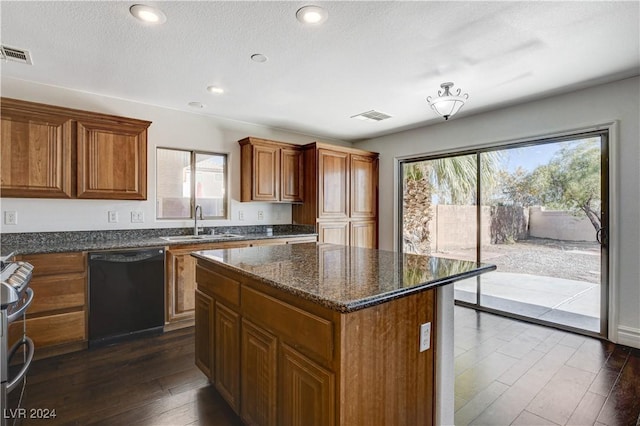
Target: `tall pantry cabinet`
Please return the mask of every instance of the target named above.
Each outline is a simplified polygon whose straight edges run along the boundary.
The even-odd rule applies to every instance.
[[[377,248],[378,206],[378,154],[362,150],[319,143],[312,143],[303,147],[304,151],[305,199],[303,204],[293,206],[292,214],[294,224],[311,224],[316,226],[319,242],[324,242],[370,248]]]

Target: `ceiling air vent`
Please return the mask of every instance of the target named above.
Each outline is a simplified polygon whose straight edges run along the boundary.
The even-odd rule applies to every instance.
[[[32,65],[31,57],[29,51],[21,49],[14,48],[2,45],[4,46],[0,46],[0,51],[2,55],[2,59],[18,62],[30,65]]]
[[[387,114],[377,111],[373,110],[369,110],[371,111],[364,112],[350,117],[357,119],[365,121],[380,121],[391,118],[391,116]]]

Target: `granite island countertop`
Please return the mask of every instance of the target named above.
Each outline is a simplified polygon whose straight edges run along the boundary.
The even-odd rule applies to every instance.
[[[268,285],[343,313],[351,312],[411,294],[479,275],[496,269],[495,265],[439,257],[405,254],[382,250],[318,243],[306,243],[290,245],[197,251],[191,254],[200,260],[211,262],[225,269],[248,276]]]
[[[16,254],[60,253],[66,252],[83,251],[117,250],[150,247],[174,246],[213,243],[300,237],[313,237],[317,236],[312,227],[301,225],[274,225],[272,232],[268,233],[264,230],[265,226],[245,227],[233,227],[217,228],[216,235],[208,235],[210,228],[205,228],[204,239],[181,241],[168,241],[161,237],[180,235],[189,236],[193,229],[185,228],[144,229],[138,230],[96,231],[50,232],[11,234],[3,234],[0,255],[5,256],[11,253]],[[223,235],[227,233],[238,235],[230,238]]]

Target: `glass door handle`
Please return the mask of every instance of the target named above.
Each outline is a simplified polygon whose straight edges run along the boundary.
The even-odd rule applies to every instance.
[[[600,245],[606,245],[607,241],[607,235],[605,229],[602,227],[598,229],[598,230],[596,233],[596,239]]]

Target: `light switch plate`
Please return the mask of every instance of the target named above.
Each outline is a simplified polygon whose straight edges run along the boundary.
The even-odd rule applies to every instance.
[[[420,352],[426,351],[430,348],[431,328],[431,322],[427,323],[421,324],[420,329]]]
[[[116,211],[108,211],[108,222],[111,223],[117,223],[118,221],[118,212]]]
[[[4,224],[7,225],[17,225],[17,212],[15,211],[4,211]]]
[[[142,211],[131,211],[131,223],[143,223],[144,221],[144,212]]]

